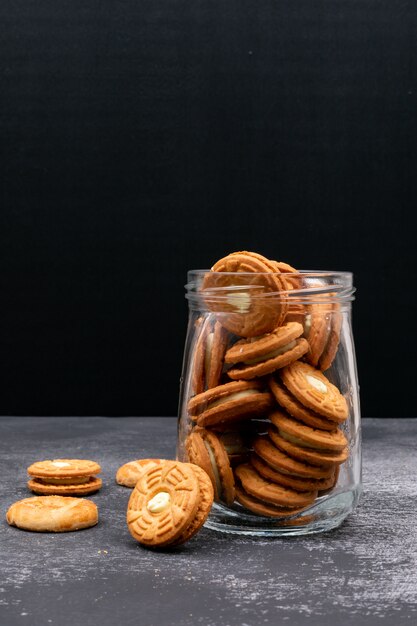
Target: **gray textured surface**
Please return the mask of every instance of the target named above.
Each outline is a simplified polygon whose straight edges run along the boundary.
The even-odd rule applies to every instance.
[[[304,538],[256,539],[228,536],[204,529],[190,542],[177,551],[154,553],[143,549],[130,537],[125,524],[125,510],[130,491],[114,484],[116,467],[130,459],[150,456],[173,457],[175,453],[176,421],[168,418],[0,418],[0,468],[2,477],[0,535],[0,626],[29,625],[133,625],[230,626],[274,624],[306,625],[417,624],[417,525],[416,448],[417,420],[363,420],[364,446],[364,492],[359,506],[340,528],[326,534]],[[30,496],[25,486],[27,466],[35,460],[60,456],[90,458],[102,463],[104,484],[102,491],[91,498],[99,505],[100,521],[96,528],[61,535],[29,533],[8,526],[3,517],[12,501]]]

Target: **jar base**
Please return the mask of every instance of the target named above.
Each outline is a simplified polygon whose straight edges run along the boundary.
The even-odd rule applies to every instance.
[[[229,508],[217,503],[213,505],[212,510],[205,524],[206,528],[224,533],[250,536],[267,537],[302,536],[326,532],[339,527],[346,518],[356,507],[362,491],[360,485],[355,489],[330,496],[323,496],[322,501],[318,499],[315,505],[293,517],[278,520],[266,517],[262,517],[249,513],[239,505],[234,508]]]

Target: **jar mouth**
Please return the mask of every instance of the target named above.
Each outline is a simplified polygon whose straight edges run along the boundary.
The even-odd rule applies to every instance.
[[[300,270],[296,272],[267,272],[263,273],[227,272],[214,272],[208,269],[188,270],[185,296],[191,304],[200,305],[202,300],[218,303],[227,302],[231,294],[244,293],[252,298],[283,300],[295,305],[323,304],[327,302],[347,303],[353,301],[356,289],[353,285],[353,273],[346,271],[312,270]],[[287,289],[274,290],[270,288],[265,289],[263,282],[263,276],[267,280],[275,276],[286,282]],[[210,276],[210,287],[202,288],[206,275]]]

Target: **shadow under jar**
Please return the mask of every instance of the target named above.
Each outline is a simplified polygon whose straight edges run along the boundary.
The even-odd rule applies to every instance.
[[[273,273],[218,273],[208,270],[188,271],[186,294],[189,304],[189,316],[180,386],[177,446],[177,460],[194,462],[209,474],[215,490],[215,503],[205,526],[225,532],[267,536],[300,535],[323,532],[339,526],[357,505],[361,492],[361,440],[359,390],[351,321],[351,306],[355,289],[350,272],[302,271],[287,276],[286,290],[276,290]]]

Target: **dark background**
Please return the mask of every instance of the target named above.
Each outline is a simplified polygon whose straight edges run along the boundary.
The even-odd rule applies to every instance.
[[[302,268],[351,270],[358,290],[353,312],[363,414],[369,416],[415,416],[416,296],[416,233],[412,219],[416,198],[416,49],[417,3],[363,0],[296,1],[196,0],[57,1],[3,0],[0,5],[1,112],[0,335],[0,413],[15,415],[175,415],[187,316],[184,286],[187,269],[209,267],[228,252],[247,248]]]

